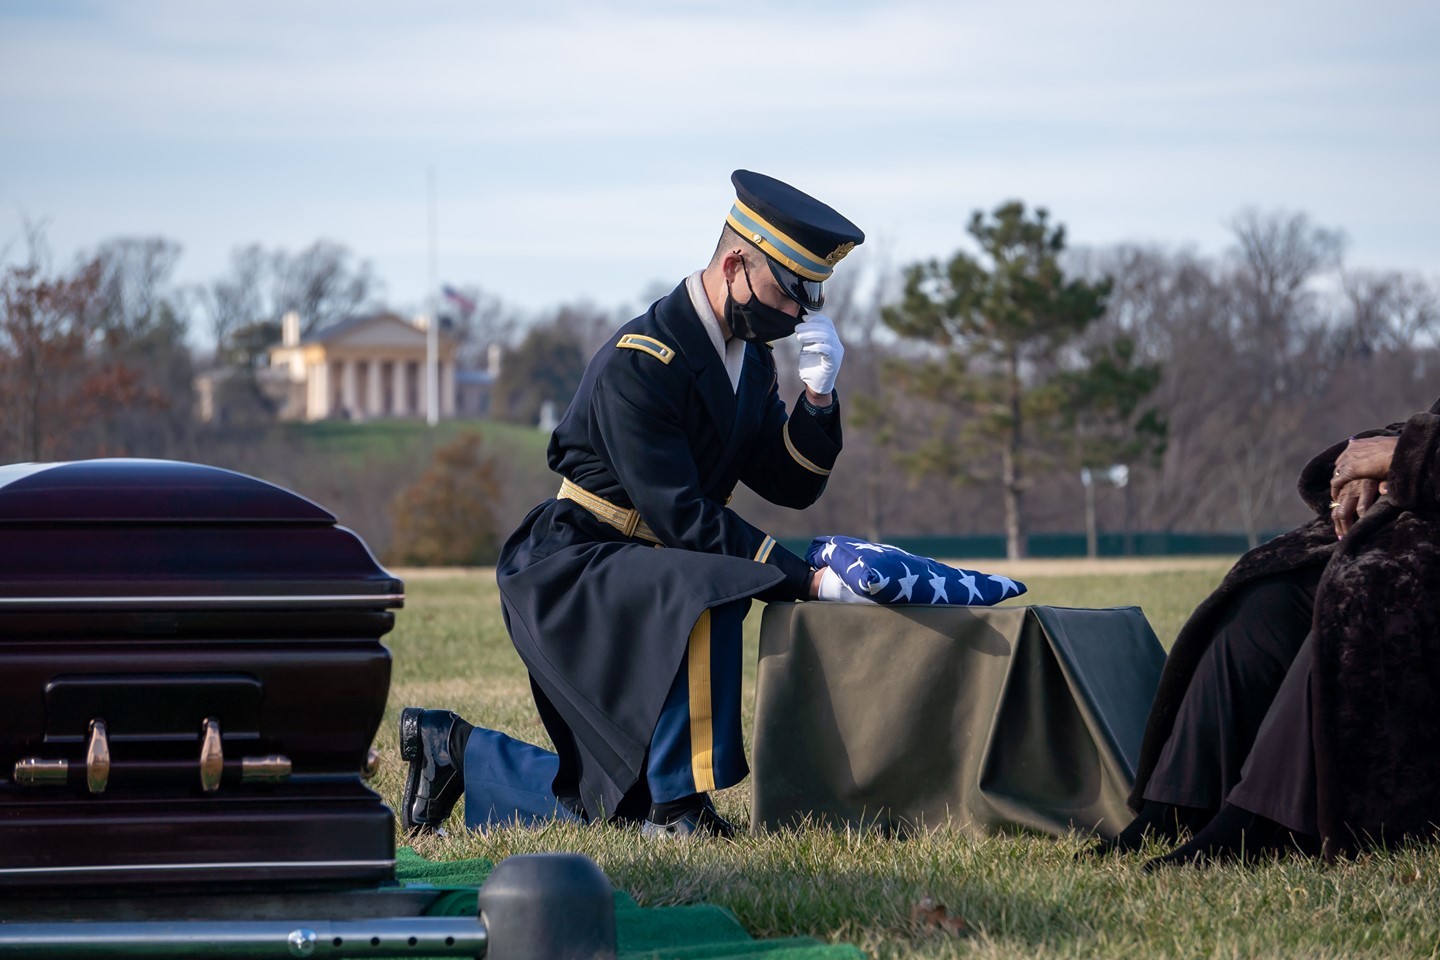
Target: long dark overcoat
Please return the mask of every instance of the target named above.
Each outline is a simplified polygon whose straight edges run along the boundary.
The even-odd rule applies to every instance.
[[[801,509],[820,496],[841,447],[839,409],[823,419],[799,408],[792,418],[779,398],[773,353],[764,345],[747,344],[738,386],[734,388],[683,284],[617,332],[590,362],[574,399],[550,440],[549,464],[557,473],[620,508],[636,508],[664,547],[627,536],[570,499],[549,499],[534,508],[502,548],[497,570],[507,628],[529,671],[545,718],[547,700],[562,723],[545,720],[563,764],[579,766],[581,798],[592,818],[620,812],[622,799],[641,776],[650,738],[692,631],[703,610],[741,598],[798,599],[806,594],[810,566],[725,505],[739,482],[773,502]]]
[[[1301,472],[1299,493],[1316,512],[1315,519],[1243,556],[1180,631],[1163,672],[1145,734],[1130,805],[1137,810],[1190,682],[1213,637],[1221,614],[1242,587],[1264,577],[1308,567],[1324,567],[1317,591],[1312,631],[1316,656],[1311,676],[1315,729],[1311,732],[1316,753],[1318,822],[1328,855],[1433,832],[1440,815],[1440,679],[1440,400],[1428,412],[1358,436],[1399,435],[1386,495],[1380,498],[1342,541],[1337,541],[1329,511],[1329,482],[1346,441],[1320,452]]]

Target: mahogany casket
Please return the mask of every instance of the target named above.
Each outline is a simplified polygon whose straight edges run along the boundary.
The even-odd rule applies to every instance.
[[[118,459],[0,466],[0,897],[50,889],[93,892],[122,887],[335,887],[379,884],[394,877],[394,815],[361,779],[389,691],[390,655],[380,642],[403,599],[403,584],[379,566],[362,540],[315,503],[264,481],[218,468],[170,461]]]

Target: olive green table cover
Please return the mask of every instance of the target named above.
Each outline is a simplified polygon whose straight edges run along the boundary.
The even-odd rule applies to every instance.
[[[974,836],[1003,829],[1026,828],[1059,835],[1076,828],[1113,836],[1132,817],[1125,806],[1148,712],[1166,655],[1140,608],[878,606],[811,602],[768,604],[762,618],[757,682],[751,821],[756,829],[775,829],[806,822],[869,827],[900,833],[950,824]]]

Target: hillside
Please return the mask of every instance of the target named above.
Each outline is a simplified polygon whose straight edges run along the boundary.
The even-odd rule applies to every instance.
[[[493,459],[503,493],[493,512],[501,538],[556,484],[544,461],[548,436],[534,429],[487,420],[445,420],[433,428],[422,422],[397,420],[356,423],[336,421],[280,424],[247,435],[213,439],[202,447],[195,459],[263,478],[315,500],[335,514],[341,523],[359,533],[382,560],[391,541],[391,504],[398,492],[415,481],[430,463],[436,449],[468,432],[482,435],[484,453]]]

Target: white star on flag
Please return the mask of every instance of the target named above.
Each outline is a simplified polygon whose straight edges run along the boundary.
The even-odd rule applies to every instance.
[[[983,594],[976,586],[976,580],[974,574],[967,574],[960,577],[960,582],[969,592],[969,600],[973,600],[977,598],[983,599]]]
[[[902,567],[905,571],[905,576],[898,579],[900,586],[900,590],[898,597],[908,601],[912,600],[912,589],[919,578],[917,574],[913,574],[903,562]]]
[[[943,602],[950,603],[946,591],[946,580],[943,574],[937,573],[929,582],[934,593],[931,603],[935,604]]]
[[[1007,594],[1012,592],[1017,594],[1020,592],[1015,582],[1009,578],[1002,575],[989,575],[988,579],[1002,586]]]

